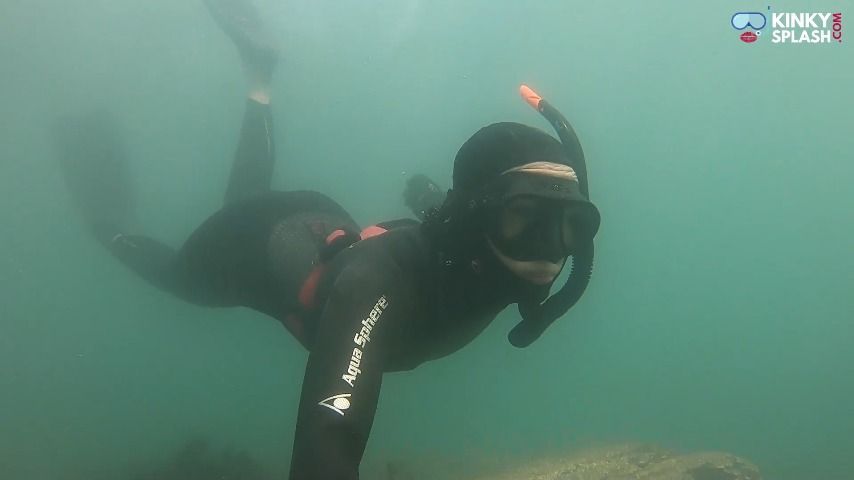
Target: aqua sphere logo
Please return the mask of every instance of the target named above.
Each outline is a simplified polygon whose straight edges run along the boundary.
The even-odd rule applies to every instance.
[[[765,31],[770,31],[771,43],[776,44],[811,44],[842,43],[842,13],[838,11],[834,12],[772,12],[770,5],[766,13],[755,11],[742,11],[734,13],[730,20],[731,25],[735,30],[743,32],[738,36],[742,42],[750,44],[757,41],[770,23],[770,28]]]
[[[758,40],[761,30],[767,25],[767,19],[764,14],[757,12],[736,12],[731,18],[731,24],[737,31],[748,29],[739,35],[741,42],[752,43]]]

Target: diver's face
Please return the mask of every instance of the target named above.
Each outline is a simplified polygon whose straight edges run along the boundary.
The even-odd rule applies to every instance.
[[[534,284],[543,285],[551,283],[560,272],[566,259],[572,252],[574,239],[573,216],[574,209],[569,203],[529,196],[520,196],[510,200],[497,212],[488,239],[491,249],[505,266],[512,272],[521,278]]]

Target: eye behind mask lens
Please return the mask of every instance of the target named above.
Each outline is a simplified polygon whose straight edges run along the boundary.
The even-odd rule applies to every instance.
[[[496,223],[490,236],[496,245],[505,255],[518,260],[542,260],[557,261],[571,254],[577,218],[571,204],[563,202],[524,197],[518,197],[509,202],[498,212]]]
[[[538,209],[533,199],[528,201],[519,200],[501,209],[499,221],[501,235],[507,239],[516,239],[532,228],[537,222],[542,221],[538,218],[543,214]]]

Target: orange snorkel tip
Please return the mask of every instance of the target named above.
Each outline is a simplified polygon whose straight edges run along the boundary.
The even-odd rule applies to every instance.
[[[536,110],[539,110],[539,105],[542,98],[534,91],[528,86],[523,84],[519,89],[520,94],[525,101],[533,108]]]
[[[567,153],[567,157],[575,163],[572,166],[575,170],[579,178],[579,185],[581,193],[585,196],[589,198],[587,183],[586,168],[584,161],[584,156],[576,134],[567,120],[557,109],[544,99],[532,89],[526,85],[522,84],[519,88],[519,92],[523,99],[549,122],[555,130],[563,146]]]

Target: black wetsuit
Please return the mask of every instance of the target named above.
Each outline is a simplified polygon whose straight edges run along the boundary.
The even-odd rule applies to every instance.
[[[358,468],[374,417],[383,373],[411,369],[426,361],[448,355],[470,342],[515,298],[504,272],[487,264],[447,266],[440,258],[437,247],[414,220],[380,224],[389,231],[357,242],[335,246],[336,231],[359,232],[357,225],[339,205],[319,192],[269,192],[273,161],[270,108],[249,100],[224,207],[203,223],[177,252],[147,237],[119,235],[110,243],[111,252],[153,284],[190,302],[210,306],[246,306],[280,319],[310,352],[302,389],[290,475],[291,479],[357,479]]]

